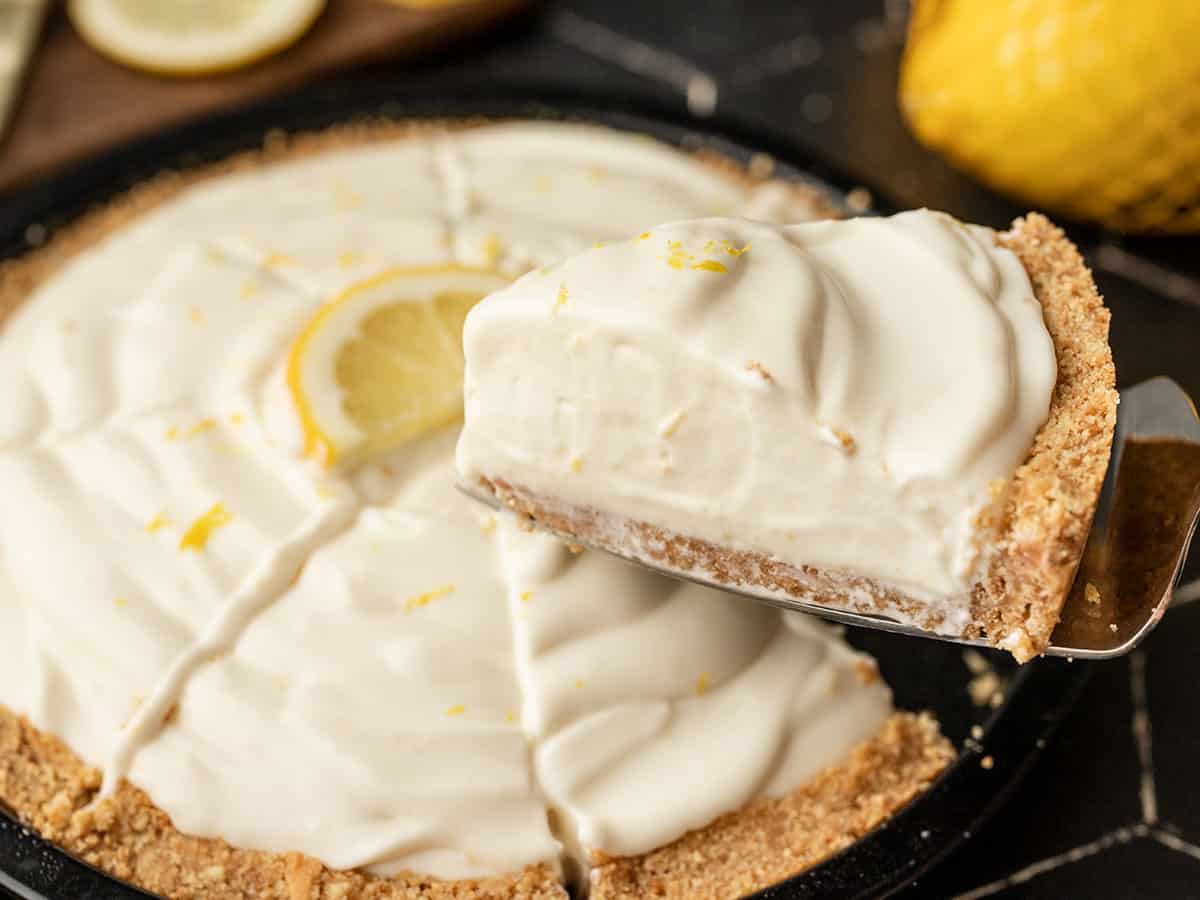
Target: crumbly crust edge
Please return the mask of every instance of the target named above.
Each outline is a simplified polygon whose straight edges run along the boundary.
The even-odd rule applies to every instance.
[[[591,872],[591,900],[642,900],[648,896],[668,900],[734,900],[794,876],[846,848],[885,821],[925,789],[955,757],[950,743],[940,735],[936,721],[927,714],[895,713],[876,737],[856,747],[845,761],[827,770],[784,797],[762,800],[683,837],[669,845],[638,857],[600,860]]]
[[[1058,373],[1046,421],[1035,436],[1028,458],[999,492],[1000,538],[986,578],[975,588],[971,612],[987,637],[1023,662],[1045,652],[1082,556],[1111,454],[1118,399],[1115,368],[1108,339],[1110,314],[1078,249],[1044,216],[1031,212],[996,237],[999,244],[1015,253],[1024,266],[1043,309],[1043,317],[1055,349]]]
[[[80,859],[140,888],[179,900],[221,900],[250,897],[266,900],[340,900],[350,897],[377,900],[568,900],[555,871],[549,865],[535,865],[513,874],[482,879],[442,880],[409,872],[385,879],[358,871],[335,871],[300,853],[271,853],[234,848],[222,840],[183,835],[145,793],[124,780],[111,796],[99,799],[102,771],[79,760],[62,741],[34,727],[29,721],[0,705],[0,803],[15,811],[20,821]]]

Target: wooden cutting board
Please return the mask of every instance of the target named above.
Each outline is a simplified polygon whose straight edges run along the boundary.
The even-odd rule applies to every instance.
[[[531,5],[531,0],[478,0],[460,5],[412,9],[381,0],[329,0],[328,6],[309,33],[287,51],[243,70],[217,76],[183,79],[157,77],[127,69],[98,54],[79,38],[60,7],[50,13],[8,135],[0,145],[0,193],[40,178],[63,165],[153,130],[294,86],[318,75],[362,64],[412,56],[485,29]]]

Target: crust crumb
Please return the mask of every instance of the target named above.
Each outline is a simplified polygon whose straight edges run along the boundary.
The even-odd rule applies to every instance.
[[[321,864],[316,860],[299,853],[290,853],[285,855],[285,878],[288,886],[289,900],[313,900],[316,879],[322,868]]]
[[[774,384],[775,380],[773,376],[760,362],[752,360],[745,365],[745,370],[756,374],[760,376],[765,383],[769,384]]]

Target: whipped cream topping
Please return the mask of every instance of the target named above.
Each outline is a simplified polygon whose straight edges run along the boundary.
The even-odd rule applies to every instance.
[[[977,521],[993,482],[1013,475],[1047,413],[1056,372],[1053,348],[1027,276],[1015,255],[995,245],[990,232],[923,209],[894,216],[781,226],[736,219],[686,221],[658,227],[527,275],[474,308],[466,324],[466,423],[457,453],[464,478],[498,477],[541,495],[794,563],[869,577],[929,603],[952,634],[967,625],[969,593],[985,562],[988,535]]]
[[[579,846],[622,856],[647,852],[762,795],[782,794],[838,760],[847,748],[872,736],[891,712],[890,691],[873,674],[872,664],[833,638],[827,627],[799,614],[784,614],[702,586],[672,581],[597,553],[572,554],[552,537],[522,532],[506,518],[502,537],[509,580],[508,599],[514,628],[517,670],[524,697],[522,722],[535,743],[536,773],[549,801]],[[608,591],[606,602],[591,601]]]
[[[450,878],[502,872],[592,848],[618,853],[650,849],[754,797],[787,789],[877,729],[891,708],[886,687],[860,677],[864,661],[823,630],[586,554],[576,558],[479,510],[453,489],[456,428],[427,436],[350,475],[326,475],[299,458],[297,425],[280,377],[287,347],[325,297],[389,266],[454,262],[491,266],[513,275],[665,219],[762,208],[767,196],[653,142],[577,126],[506,125],[363,146],[215,179],[190,189],[70,260],[17,311],[0,335],[0,702],[63,738],[85,760],[105,767],[105,791],[126,777],[149,793],[183,831],[269,851],[301,850],[335,867],[363,866],[384,874],[404,869]],[[774,192],[768,205],[785,220],[804,219],[811,210]]]

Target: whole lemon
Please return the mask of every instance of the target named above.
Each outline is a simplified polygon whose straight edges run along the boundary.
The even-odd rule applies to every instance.
[[[899,104],[916,137],[985,182],[1049,208],[1125,231],[1200,232],[1200,1],[1183,0],[915,0],[901,72]]]

